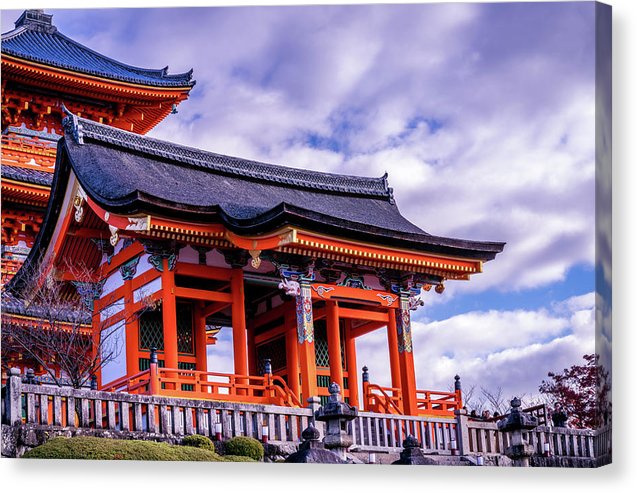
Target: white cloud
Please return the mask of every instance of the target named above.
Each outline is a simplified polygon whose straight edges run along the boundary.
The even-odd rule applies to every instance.
[[[460,374],[466,389],[473,385],[493,390],[502,387],[505,395],[534,393],[549,371],[560,371],[565,368],[582,362],[582,355],[595,352],[594,335],[594,293],[571,298],[552,306],[532,311],[526,310],[471,312],[454,316],[448,319],[426,323],[412,322],[415,361],[418,389],[446,390],[452,386],[454,374]],[[389,385],[389,363],[385,331],[377,331],[358,340],[358,362],[369,365],[372,382]]]

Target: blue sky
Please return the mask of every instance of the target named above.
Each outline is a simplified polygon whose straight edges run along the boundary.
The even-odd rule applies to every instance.
[[[425,306],[414,315],[414,339],[419,388],[447,389],[458,372],[467,386],[502,387],[506,395],[534,393],[547,372],[579,363],[583,354],[595,351],[595,197],[595,154],[594,5],[588,2],[561,3],[388,5],[362,6],[172,9],[50,10],[60,31],[100,52],[130,64],[180,72],[193,68],[197,83],[190,98],[152,132],[153,136],[224,153],[298,167],[371,176],[388,175],[402,214],[434,235],[508,242],[505,251],[469,282],[449,282],[443,295],[424,293]],[[378,383],[389,383],[384,331],[359,339],[359,365],[367,363]],[[230,369],[231,347],[227,332],[210,354],[216,369]],[[21,11],[3,11],[2,32],[9,30]],[[609,281],[609,273],[600,266],[600,275]]]

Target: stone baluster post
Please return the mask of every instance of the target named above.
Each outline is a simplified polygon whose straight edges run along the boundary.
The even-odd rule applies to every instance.
[[[22,424],[22,404],[21,391],[22,381],[19,368],[11,368],[9,371],[9,376],[6,388],[5,404],[6,422],[9,426],[18,426]]]

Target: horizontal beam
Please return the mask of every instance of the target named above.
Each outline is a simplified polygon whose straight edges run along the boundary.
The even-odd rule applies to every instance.
[[[351,329],[350,333],[353,338],[357,338],[366,334],[374,331],[386,326],[387,324],[383,322],[368,322],[360,326]]]
[[[182,275],[199,278],[215,280],[230,281],[232,272],[231,269],[226,269],[218,267],[213,267],[205,265],[185,263],[183,262],[178,262],[175,268],[175,275]]]
[[[191,288],[179,287],[174,287],[174,293],[176,297],[178,297],[206,301],[219,302],[231,304],[233,301],[233,296],[229,293],[225,293]]]
[[[387,313],[378,312],[356,309],[339,307],[339,312],[340,318],[347,318],[351,319],[373,321],[382,322],[386,324],[388,321],[388,317]]]

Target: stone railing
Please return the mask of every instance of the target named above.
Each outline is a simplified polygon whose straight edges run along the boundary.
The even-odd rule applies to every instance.
[[[403,442],[409,435],[414,436],[422,446],[424,453],[452,454],[456,452],[458,440],[456,428],[457,424],[455,419],[428,417],[419,417],[368,412],[359,412],[357,418],[350,424],[355,450],[362,451],[395,452],[401,450]]]
[[[10,375],[5,390],[2,415],[4,424],[15,426],[25,425],[92,430],[105,430],[133,432],[142,439],[144,434],[182,436],[197,433],[217,439],[227,439],[237,435],[250,436],[260,440],[279,442],[298,442],[303,429],[307,427],[313,415],[313,409],[266,405],[200,400],[67,388],[44,385],[24,384],[17,372]]]
[[[525,433],[525,438],[535,450],[535,454],[539,456],[546,456],[570,458],[601,459],[611,453],[611,432],[610,427],[597,430],[584,430],[544,426],[539,426],[534,429]],[[496,422],[488,422],[474,421],[465,415],[458,413],[457,418],[460,432],[459,437],[459,449],[461,455],[493,456],[502,455],[510,444],[509,433],[499,431]]]
[[[313,421],[320,404],[319,398],[311,398],[306,408],[179,398],[153,395],[139,395],[120,392],[110,392],[24,383],[18,371],[12,368],[3,391],[2,408],[2,423],[11,427],[46,431],[47,437],[62,433],[179,441],[183,436],[198,433],[220,441],[240,435],[274,443],[295,445],[300,442],[301,432]],[[474,421],[461,409],[453,418],[396,415],[360,411],[347,426],[353,441],[351,452],[394,453],[400,451],[407,436],[412,435],[422,446],[424,454],[457,455],[476,458],[503,457],[510,442],[509,433],[499,431],[496,422]],[[579,461],[582,467],[609,463],[611,456],[611,430],[609,426],[598,431],[539,426],[525,433],[525,438],[535,451],[535,465],[564,466],[565,461]],[[321,431],[324,423],[316,423]]]

